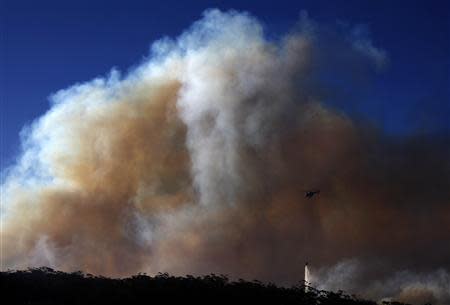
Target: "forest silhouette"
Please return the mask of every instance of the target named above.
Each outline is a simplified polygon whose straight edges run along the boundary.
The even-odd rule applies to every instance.
[[[166,273],[160,273],[153,277],[142,273],[127,278],[115,279],[84,273],[80,271],[69,273],[54,270],[47,267],[33,269],[1,272],[0,278],[1,282],[3,304],[170,304],[174,303],[183,304],[266,304],[329,305],[377,305],[375,301],[360,299],[353,295],[346,294],[342,291],[334,292],[319,290],[309,286],[306,288],[303,281],[289,288],[276,286],[272,283],[263,283],[257,280],[251,281],[240,279],[232,282],[227,276],[211,274],[204,276],[197,276],[187,275],[183,277],[172,276]],[[383,302],[382,305],[406,305],[398,302]]]

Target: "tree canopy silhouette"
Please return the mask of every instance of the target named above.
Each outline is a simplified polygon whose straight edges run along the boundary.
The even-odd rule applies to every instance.
[[[239,280],[231,281],[224,275],[218,275],[212,274],[199,277],[189,275],[182,277],[171,276],[166,273],[160,273],[153,277],[140,273],[129,278],[113,279],[84,273],[80,271],[69,273],[54,270],[47,267],[17,271],[8,271],[0,273],[2,292],[2,299],[8,304],[157,304],[166,303],[223,304],[234,304],[239,303],[256,304],[260,303],[283,304],[312,305],[376,305],[376,302],[357,298],[346,294],[342,291],[337,292],[321,291],[309,286],[306,290],[304,282],[289,288],[279,287],[271,283],[266,284],[256,280],[252,281]],[[384,305],[402,305],[397,302],[385,302]]]

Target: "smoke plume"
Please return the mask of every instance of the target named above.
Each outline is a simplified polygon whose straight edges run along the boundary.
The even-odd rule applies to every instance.
[[[280,39],[268,39],[260,22],[248,13],[209,11],[177,39],[165,38],[153,44],[151,55],[127,76],[113,70],[109,75],[59,91],[52,96],[50,110],[22,132],[23,152],[15,165],[5,170],[2,185],[2,268],[23,268],[44,265],[68,271],[77,270],[110,276],[124,276],[138,272],[184,274],[224,273],[236,278],[256,279],[290,285],[303,280],[304,261],[310,261],[314,286],[330,289],[341,289],[376,298],[394,298],[413,302],[434,301],[442,304],[449,302],[450,230],[450,141],[448,136],[390,136],[330,105],[327,101],[357,100],[367,81],[388,63],[386,52],[374,46],[370,38],[350,29],[320,25],[303,13],[296,27]],[[309,200],[304,197],[304,190],[321,189],[320,195]],[[353,97],[342,92],[356,92]]]

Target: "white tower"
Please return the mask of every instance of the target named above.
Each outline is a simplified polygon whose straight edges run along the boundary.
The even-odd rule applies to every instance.
[[[308,287],[310,284],[310,273],[308,265],[308,262],[306,262],[305,265],[304,276],[305,288],[305,292],[308,291]]]

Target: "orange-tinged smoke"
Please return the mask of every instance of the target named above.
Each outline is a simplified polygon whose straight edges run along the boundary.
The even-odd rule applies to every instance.
[[[278,42],[267,41],[259,22],[247,14],[212,10],[175,41],[165,39],[154,44],[152,57],[123,79],[114,70],[107,79],[98,79],[55,93],[50,110],[29,128],[25,137],[23,154],[16,165],[7,170],[2,189],[2,268],[22,268],[45,265],[67,271],[76,270],[111,276],[126,276],[137,272],[187,274],[224,273],[236,277],[275,281],[282,284],[291,284],[303,280],[304,260],[312,261],[312,284],[331,289],[346,289],[372,297],[398,297],[404,300],[420,300],[432,297],[441,302],[448,301],[450,249],[444,242],[450,238],[450,141],[445,137],[417,138],[392,138],[328,106],[321,100],[332,97],[335,91],[322,80],[323,73],[335,68],[349,84],[384,64],[386,54],[367,39],[352,40],[316,24],[303,15],[298,29]],[[304,191],[320,188],[320,195],[307,200]]]

